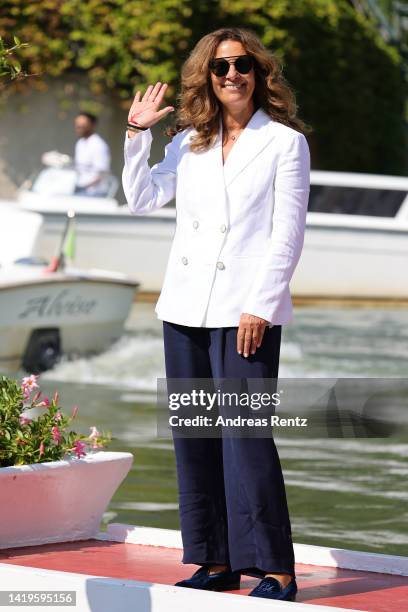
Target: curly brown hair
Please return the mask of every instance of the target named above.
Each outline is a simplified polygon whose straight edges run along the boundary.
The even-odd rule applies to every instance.
[[[182,67],[181,76],[181,91],[178,97],[178,105],[174,127],[166,128],[167,135],[172,136],[187,128],[193,127],[198,133],[191,139],[190,150],[201,151],[208,149],[213,143],[218,133],[221,104],[213,92],[209,70],[209,63],[214,56],[218,45],[225,40],[239,41],[254,61],[255,79],[254,104],[256,109],[262,108],[272,119],[305,134],[311,131],[311,128],[296,116],[298,110],[294,93],[282,73],[282,63],[261,42],[255,33],[245,28],[230,27],[219,29],[206,35],[199,40]]]

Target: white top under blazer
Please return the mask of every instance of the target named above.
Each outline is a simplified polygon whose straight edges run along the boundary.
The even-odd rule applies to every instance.
[[[137,215],[146,215],[176,198],[176,227],[161,293],[155,309],[159,319],[191,327],[223,327],[238,326],[241,313],[252,314],[267,320],[270,326],[287,324],[293,319],[289,283],[302,251],[310,184],[310,154],[307,140],[303,134],[270,118],[262,109],[257,109],[232,148],[223,166],[222,149],[222,123],[220,118],[218,137],[212,147],[203,152],[190,152],[189,141],[196,130],[189,128],[175,135],[165,149],[164,159],[150,168],[148,164],[152,137],[150,129],[125,140],[125,164],[123,172],[123,186],[130,212]]]

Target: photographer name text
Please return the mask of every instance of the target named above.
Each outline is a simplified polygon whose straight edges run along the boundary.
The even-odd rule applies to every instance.
[[[272,426],[285,427],[308,427],[308,419],[301,417],[281,417],[277,415],[271,415],[268,417],[256,417],[256,418],[236,416],[237,417],[224,417],[220,415],[215,419],[208,416],[199,415],[192,417],[181,417],[177,415],[173,415],[169,417],[169,425],[172,427],[216,427],[220,426],[227,427],[268,427]]]

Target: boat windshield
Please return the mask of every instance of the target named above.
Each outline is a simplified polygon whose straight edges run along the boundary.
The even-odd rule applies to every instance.
[[[316,212],[384,217],[395,217],[404,201],[407,197],[407,192],[401,190],[343,186],[321,185],[313,184],[310,188],[310,193],[308,210],[311,212]]]
[[[49,167],[41,170],[32,180],[31,191],[38,194],[49,195],[55,195],[68,196],[74,194],[76,181],[76,171],[72,168],[57,168]]]
[[[46,167],[31,177],[27,185],[28,189],[34,193],[49,196],[71,196],[84,195],[80,193],[78,195],[75,190],[77,175],[74,167]],[[118,188],[118,181],[116,177],[107,172],[102,178],[100,182],[100,188],[98,192],[98,197],[114,198]]]

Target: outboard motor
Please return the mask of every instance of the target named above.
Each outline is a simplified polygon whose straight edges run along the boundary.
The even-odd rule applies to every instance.
[[[33,330],[26,348],[22,363],[23,368],[29,373],[38,374],[47,370],[52,369],[61,358],[61,342],[59,329],[55,328],[50,328],[46,329],[39,329]]]

